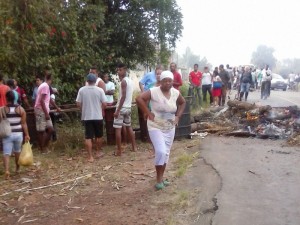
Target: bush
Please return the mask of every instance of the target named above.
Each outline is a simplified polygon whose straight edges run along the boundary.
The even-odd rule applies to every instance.
[[[188,96],[189,84],[188,83],[184,83],[180,88],[180,90],[181,94],[185,97],[186,96]]]

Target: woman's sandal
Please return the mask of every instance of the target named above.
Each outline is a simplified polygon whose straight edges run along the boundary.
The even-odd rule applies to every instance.
[[[169,179],[165,179],[162,183],[165,185],[163,186],[169,186],[171,183],[167,180]]]
[[[156,190],[161,190],[165,187],[164,182],[160,182],[162,183],[157,183],[155,186]]]

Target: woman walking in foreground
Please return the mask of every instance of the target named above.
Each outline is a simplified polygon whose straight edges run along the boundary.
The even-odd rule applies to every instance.
[[[155,164],[157,176],[157,182],[155,186],[157,190],[160,190],[169,184],[168,180],[163,179],[164,172],[169,159],[170,152],[173,142],[175,134],[175,128],[184,110],[186,102],[180,92],[172,87],[174,78],[172,73],[169,71],[162,71],[160,78],[160,86],[151,88],[150,90],[139,95],[136,99],[137,104],[147,117],[147,124],[150,138],[155,150]],[[151,105],[151,112],[147,105],[149,101]]]

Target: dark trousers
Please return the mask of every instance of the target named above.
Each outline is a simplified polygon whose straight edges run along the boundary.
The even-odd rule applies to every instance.
[[[266,86],[267,91],[267,95],[269,98],[270,94],[271,86],[271,81],[266,81],[267,88]]]
[[[202,85],[202,87],[203,101],[206,102],[207,100],[207,93],[209,93],[210,97],[210,105],[213,101],[212,93],[211,91],[211,87],[212,85],[210,84],[208,85]]]
[[[264,99],[270,96],[271,81],[262,81],[261,88],[261,99],[265,98]]]
[[[143,142],[148,142],[146,141],[150,140],[147,126],[147,121],[144,117],[144,114],[142,110],[138,107],[138,112],[140,128],[140,137]]]
[[[57,128],[57,119],[58,113],[50,113],[50,116],[53,126],[52,141],[56,141],[57,139],[57,130],[56,132]]]
[[[192,96],[192,105],[196,104],[197,99],[198,97],[199,104],[201,107],[202,103],[201,90],[201,86],[199,87],[190,86],[188,92],[188,96]],[[195,92],[196,90],[196,94]]]
[[[220,106],[224,106],[225,105],[227,90],[227,86],[226,85],[222,85],[221,92],[221,96],[219,98],[219,104]]]

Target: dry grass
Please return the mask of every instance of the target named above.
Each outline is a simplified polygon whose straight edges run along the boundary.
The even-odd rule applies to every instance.
[[[110,156],[116,146],[105,146],[104,150],[107,154],[104,158],[97,160],[92,164],[86,163],[86,153],[83,149],[84,133],[83,127],[80,122],[75,121],[69,124],[65,123],[58,126],[58,141],[51,144],[51,153],[44,155],[39,153],[34,148],[34,160],[36,165],[29,168],[22,168],[21,173],[19,177],[15,177],[10,181],[3,181],[1,176],[0,180],[1,184],[0,189],[0,193],[4,193],[8,191],[13,191],[27,186],[34,187],[38,187],[64,181],[88,174],[95,174],[91,178],[80,180],[73,190],[69,190],[73,183],[63,185],[26,193],[14,192],[1,198],[1,200],[6,201],[13,207],[19,210],[23,209],[25,202],[32,204],[26,215],[43,220],[44,217],[43,212],[48,211],[49,218],[59,216],[65,218],[71,214],[77,216],[75,212],[69,210],[67,214],[56,214],[55,208],[59,205],[67,205],[71,198],[75,206],[80,206],[81,201],[87,202],[89,206],[88,212],[92,212],[101,205],[95,205],[95,199],[89,196],[96,192],[101,198],[101,202],[110,202],[107,206],[111,204],[115,204],[113,209],[117,216],[119,211],[124,209],[122,204],[135,205],[137,196],[136,192],[142,192],[142,196],[147,196],[144,202],[138,202],[138,207],[144,207],[150,212],[146,205],[151,204],[151,200],[156,195],[160,195],[156,198],[163,202],[156,202],[154,205],[158,207],[166,206],[164,213],[167,224],[177,224],[173,216],[168,219],[171,214],[165,214],[168,210],[172,211],[187,207],[189,203],[190,194],[186,191],[171,190],[173,185],[158,194],[151,188],[155,182],[155,173],[153,165],[153,159],[150,152],[151,146],[148,142],[141,144],[138,140],[139,151],[133,153],[129,151],[130,146],[121,158]],[[198,145],[198,140],[188,140],[174,143],[174,156],[172,152],[170,167],[167,172],[172,181],[178,172],[182,177],[193,162],[195,154],[189,152],[189,148],[185,146]],[[0,222],[10,220],[4,216],[6,212],[3,207],[0,207]],[[121,194],[118,201],[111,202],[111,196],[117,193]],[[29,178],[33,180],[30,184],[20,182],[20,178]],[[109,213],[112,208],[106,210],[104,218],[109,218]],[[116,190],[116,182],[121,187],[120,191]],[[18,219],[21,215],[15,215],[10,212],[13,217]],[[23,194],[24,200],[17,201]],[[47,198],[47,206],[42,205]],[[111,166],[110,169],[104,170],[106,166]],[[0,173],[4,167],[0,165]],[[124,189],[127,195],[122,195]],[[140,214],[134,212],[137,218]],[[104,191],[105,195],[100,194]],[[81,215],[83,219],[85,215]]]
[[[182,177],[186,172],[188,167],[192,164],[193,160],[193,156],[189,154],[185,153],[184,153],[178,157],[175,162],[175,164],[177,167],[176,174],[175,172],[177,178],[178,177]]]

